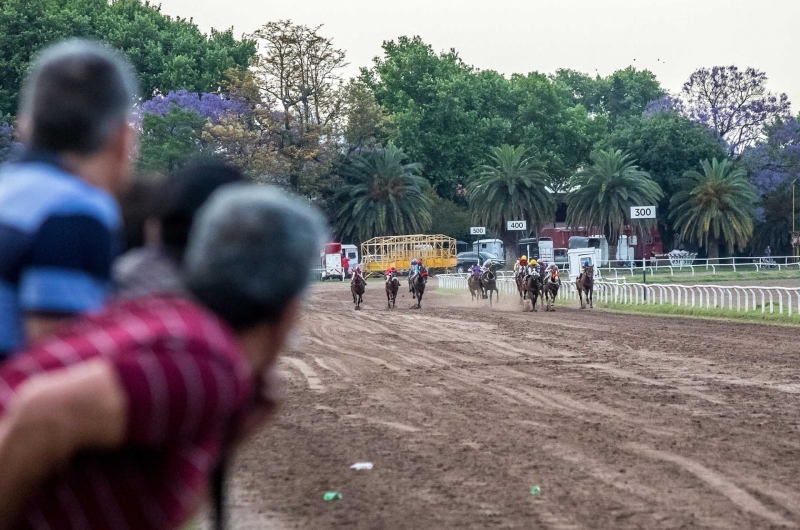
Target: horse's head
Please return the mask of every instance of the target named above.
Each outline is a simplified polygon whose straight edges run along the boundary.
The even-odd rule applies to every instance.
[[[592,266],[590,266],[585,269],[585,273],[588,278],[593,279],[594,271],[594,267]]]

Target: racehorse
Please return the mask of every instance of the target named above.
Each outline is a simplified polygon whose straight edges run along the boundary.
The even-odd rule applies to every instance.
[[[593,309],[593,281],[594,267],[591,266],[584,269],[583,273],[576,281],[576,287],[579,294],[579,297],[582,309],[585,309],[585,303],[583,299],[583,293],[586,292],[586,299],[589,303],[589,307]]]
[[[534,269],[532,273],[527,276],[524,282],[524,287],[527,297],[531,300],[532,306],[531,312],[537,312],[536,305],[537,301],[541,293],[542,287],[540,278],[537,270]]]
[[[396,303],[396,297],[399,290],[400,284],[400,280],[394,275],[390,280],[386,282],[385,291],[386,291],[388,308],[394,308]]]
[[[360,310],[360,306],[363,301],[362,297],[365,291],[365,281],[362,277],[355,274],[351,282],[351,292],[353,296],[353,301],[356,310]]]
[[[543,283],[542,294],[546,301],[546,311],[555,311],[554,305],[561,283],[557,268],[549,274]]]
[[[515,281],[518,291],[520,298],[520,303],[523,304],[526,299],[527,292],[526,283],[527,278],[523,270],[520,270],[518,274],[515,277]]]
[[[480,299],[483,295],[483,290],[482,292],[480,277],[471,273],[468,279],[468,287],[473,301]]]
[[[412,292],[412,296],[417,299],[417,304],[416,308],[421,310],[421,302],[425,289],[426,284],[424,277],[420,274],[416,274],[413,278],[409,280],[411,286]]]
[[[496,298],[499,303],[499,291],[496,284],[496,274],[493,268],[491,268],[482,275],[480,281],[483,292],[483,297],[486,298],[488,293],[488,297],[491,307],[492,303],[492,292],[495,292],[497,294]]]

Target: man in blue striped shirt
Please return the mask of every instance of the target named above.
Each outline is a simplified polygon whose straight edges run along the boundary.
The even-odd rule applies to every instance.
[[[76,314],[99,310],[104,303],[110,284],[111,263],[120,251],[120,212],[113,195],[125,187],[131,174],[136,134],[130,124],[137,82],[128,63],[111,50],[98,44],[76,40],[59,44],[44,51],[33,65],[23,90],[18,125],[26,153],[20,162],[6,165],[0,173],[0,361],[28,341],[45,337],[58,330],[68,318]]]

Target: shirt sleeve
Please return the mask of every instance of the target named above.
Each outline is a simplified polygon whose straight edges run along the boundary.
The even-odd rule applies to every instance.
[[[52,216],[45,220],[34,235],[28,257],[20,276],[20,304],[23,311],[32,312],[78,313],[96,311],[102,307],[110,285],[110,274],[112,262],[118,252],[117,236],[98,219],[89,215]]]
[[[113,361],[128,400],[127,439],[130,444],[160,447],[174,447],[192,441],[204,440],[210,436],[224,437],[225,432],[243,411],[248,390],[237,373],[233,364],[221,359],[173,351],[168,354],[151,353],[124,357]]]

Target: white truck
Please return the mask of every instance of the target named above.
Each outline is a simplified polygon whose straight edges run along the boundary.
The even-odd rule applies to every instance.
[[[582,270],[583,263],[588,260],[590,265],[594,267],[594,279],[598,281],[601,277],[600,271],[601,255],[601,248],[591,248],[568,249],[569,273],[569,277],[571,283],[576,281]]]

